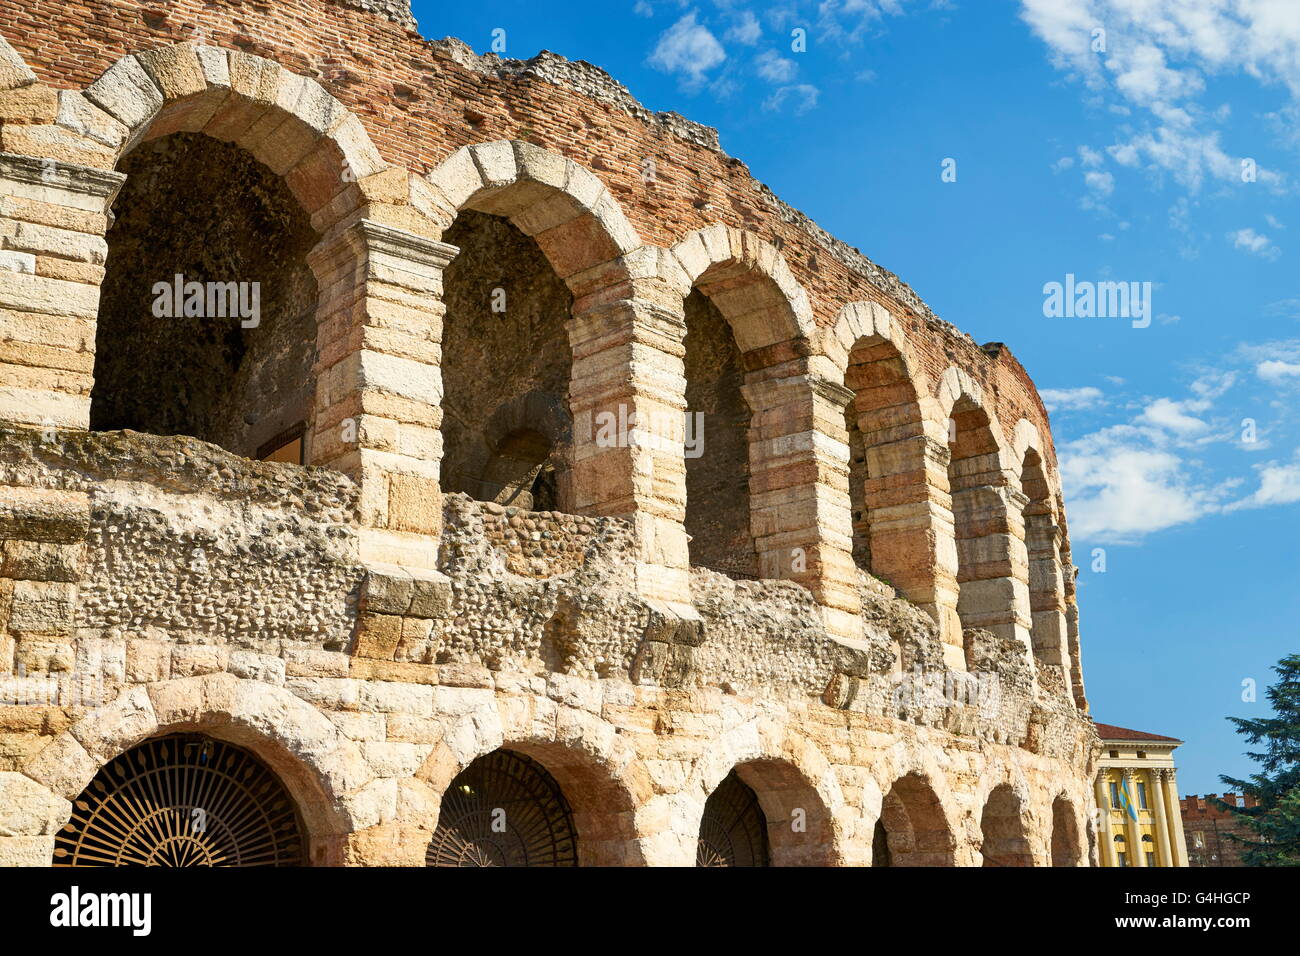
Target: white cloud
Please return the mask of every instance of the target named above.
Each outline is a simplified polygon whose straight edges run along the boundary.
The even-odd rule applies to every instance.
[[[739,13],[733,25],[726,33],[725,38],[742,44],[751,46],[757,43],[761,35],[761,26],[756,16],[750,10],[744,10]]]
[[[1240,249],[1270,261],[1275,260],[1281,254],[1281,250],[1270,237],[1256,232],[1253,228],[1242,228],[1227,234],[1227,238],[1233,243],[1234,248]]]
[[[665,72],[681,74],[687,88],[697,89],[704,84],[707,72],[722,63],[726,58],[725,50],[708,28],[696,22],[696,13],[692,12],[684,16],[661,35],[649,59],[651,65]]]
[[[778,84],[787,83],[793,79],[798,70],[798,66],[792,59],[780,56],[775,51],[765,50],[756,57],[756,64],[759,75],[770,82]]]
[[[1144,431],[1127,425],[1113,426],[1061,447],[1061,476],[1066,490],[1070,527],[1075,540],[1094,540],[1105,543],[1132,543],[1145,535],[1192,521],[1217,509],[1223,491],[1197,484],[1189,474],[1185,461],[1175,452],[1153,446]]]
[[[1111,173],[1092,170],[1085,173],[1085,183],[1094,193],[1101,197],[1109,196],[1114,190],[1114,178]]]
[[[1039,394],[1049,412],[1068,410],[1076,410],[1094,407],[1102,402],[1103,394],[1100,389],[1090,386],[1065,389],[1040,389]]]
[[[1059,446],[1060,464],[1071,528],[1077,537],[1112,543],[1134,543],[1146,535],[1222,510],[1224,500],[1241,479],[1214,482],[1201,475],[1198,459],[1186,457],[1189,449],[1198,450],[1207,443],[1229,440],[1231,435],[1200,417],[1212,411],[1215,401],[1236,384],[1237,373],[1231,370],[1206,372],[1190,385],[1192,396],[1179,400],[1163,397],[1148,401],[1129,423],[1112,425]]]
[[[1209,426],[1205,421],[1188,414],[1188,410],[1199,410],[1200,402],[1179,402],[1166,398],[1159,398],[1148,405],[1139,416],[1139,420],[1146,424],[1171,431],[1180,436],[1189,437],[1201,434],[1209,430]]]
[[[1265,308],[1265,315],[1280,316],[1292,318],[1300,318],[1300,298],[1288,298],[1269,303]]]
[[[1285,109],[1292,109],[1300,95],[1300,17],[1289,0],[1021,0],[1021,17],[1047,46],[1053,64],[1087,86],[1091,101],[1129,119],[1107,152],[1118,165],[1167,173],[1192,193],[1200,189],[1207,178],[1240,184],[1243,157],[1231,155],[1221,144],[1219,129],[1232,114],[1223,103],[1210,108],[1201,103],[1209,77],[1241,73],[1264,84],[1283,86],[1292,101]],[[1258,182],[1279,188],[1283,178],[1273,170],[1257,169]]]
[[[1270,383],[1280,383],[1291,380],[1300,381],[1300,364],[1276,360],[1267,360],[1259,363],[1256,368],[1256,372],[1259,378]]]
[[[815,107],[820,93],[817,87],[809,84],[796,84],[779,87],[763,104],[765,109],[776,111],[783,109],[788,102],[793,102],[795,112],[801,114]]]
[[[1252,508],[1289,504],[1300,502],[1300,460],[1289,464],[1279,464],[1275,462],[1256,467],[1259,477],[1259,488],[1247,497],[1229,505],[1225,510],[1233,511],[1245,508]]]

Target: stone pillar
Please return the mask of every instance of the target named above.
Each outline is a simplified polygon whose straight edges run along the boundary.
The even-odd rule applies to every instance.
[[[439,365],[442,328],[442,272],[457,251],[453,246],[362,218],[326,236],[307,256],[318,283],[318,332],[317,389],[306,460],[344,472],[361,483],[362,561],[435,568],[441,521],[440,465],[442,384]]]
[[[1061,530],[1048,514],[1025,514],[1025,542],[1028,560],[1030,608],[1032,615],[1032,642],[1035,659],[1042,664],[1060,668],[1067,694],[1073,696],[1072,667],[1069,650],[1065,595],[1059,552]]]
[[[1101,844],[1099,855],[1101,865],[1108,867],[1117,867],[1118,863],[1114,843],[1111,822],[1111,811],[1109,795],[1104,772],[1099,772],[1094,782],[1095,800],[1099,817],[1098,838]]]
[[[1166,809],[1166,792],[1163,769],[1155,769],[1150,772],[1149,798],[1154,810],[1158,849],[1158,865],[1167,867],[1175,865],[1170,837],[1170,832]]]
[[[96,343],[96,321],[107,252],[105,234],[110,220],[109,207],[126,177],[118,172],[89,168],[52,159],[0,154],[0,420],[36,427],[88,429]]]
[[[1140,815],[1134,807],[1134,814],[1130,816],[1126,811],[1126,841],[1132,866],[1139,867],[1146,867],[1145,852],[1141,838]],[[1136,772],[1130,768],[1123,771],[1123,778],[1130,798],[1129,803],[1131,807],[1137,797],[1136,784]]]
[[[1032,664],[1032,650],[1028,561],[1024,540],[1023,512],[1029,498],[1006,484],[978,484],[952,493],[954,519],[958,529],[959,585],[958,613],[964,628],[984,628],[1006,640],[1019,642],[1025,649],[1026,657]]]
[[[685,322],[680,295],[657,280],[620,278],[624,265],[616,261],[599,268],[611,276],[582,277],[592,290],[576,297],[568,327],[573,363],[569,397],[573,423],[572,482],[575,512],[590,515],[632,515],[640,552],[637,570],[637,588],[642,597],[667,604],[675,616],[697,620],[690,597],[688,540],[685,531],[685,384],[684,354]]]
[[[762,578],[791,579],[809,588],[820,605],[828,631],[834,636],[850,639],[861,638],[860,599],[857,569],[852,557],[852,521],[848,485],[848,438],[844,423],[845,408],[854,395],[848,388],[799,368],[779,377],[759,378],[753,373],[741,389],[752,413],[749,441],[751,524]]]
[[[1162,791],[1166,804],[1166,816],[1170,830],[1170,841],[1173,861],[1170,865],[1178,867],[1187,867],[1189,863],[1176,780],[1176,768],[1165,768]]]
[[[890,440],[878,432],[867,432],[865,419],[860,419],[866,452],[868,477],[864,491],[873,569],[934,618],[944,645],[945,663],[955,670],[966,670],[960,621],[957,615],[957,557],[950,497],[947,492],[950,453],[946,444],[924,434]]]
[[[1070,683],[1076,706],[1081,713],[1088,714],[1088,708],[1081,666],[1079,620],[1076,579],[1079,570],[1074,567],[1067,537],[1063,537],[1061,549],[1061,564],[1063,576],[1066,626],[1066,644],[1069,663]]]

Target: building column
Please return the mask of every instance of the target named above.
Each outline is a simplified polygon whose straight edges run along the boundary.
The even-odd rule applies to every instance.
[[[1073,694],[1064,585],[1059,547],[1063,532],[1049,513],[1027,514],[1025,518],[1025,542],[1029,565],[1029,586],[1033,649],[1036,660],[1041,664],[1059,668],[1064,684],[1065,692],[1073,698]]]
[[[636,587],[643,598],[664,603],[674,616],[692,621],[698,618],[691,604],[689,550],[684,524],[686,495],[685,458],[687,451],[684,349],[685,323],[681,295],[655,277],[627,277],[627,263],[616,259],[583,276],[584,293],[575,299],[567,328],[573,359],[569,399],[573,423],[572,482],[575,512],[587,515],[632,517],[638,549]]]
[[[126,176],[115,171],[91,168],[47,158],[0,154],[0,420],[31,427],[89,429],[96,341],[96,324],[107,253],[105,235],[111,219],[110,207]]]
[[[1169,823],[1166,811],[1166,790],[1164,782],[1165,770],[1158,768],[1150,771],[1151,784],[1149,788],[1149,796],[1153,804],[1155,817],[1158,846],[1158,865],[1166,867],[1175,866],[1170,837]]]
[[[1023,511],[1029,500],[1023,493],[1005,483],[975,485],[952,493],[954,519],[959,530],[965,529],[967,536],[956,539],[959,556],[959,596],[957,609],[963,628],[984,628],[1023,647],[1027,662],[1033,667],[1032,618],[1030,610],[1029,561],[1024,539]]]
[[[851,390],[798,366],[790,375],[746,382],[741,390],[752,411],[749,440],[751,525],[762,578],[794,580],[810,590],[820,606],[827,629],[835,637],[858,639],[862,637],[861,608],[858,572],[852,556],[852,515],[848,491],[849,453],[844,410],[854,396]]]
[[[310,464],[325,465],[354,477],[361,486],[361,560],[436,569],[438,536],[441,531],[440,461],[442,452],[440,347],[443,311],[442,271],[458,251],[454,246],[362,218],[324,238],[307,256],[318,283],[317,325],[318,331],[317,388],[306,456]]]
[[[1166,802],[1170,831],[1171,848],[1173,855],[1173,866],[1186,868],[1189,864],[1184,829],[1182,823],[1180,804],[1177,789],[1176,768],[1166,768],[1163,789]]]
[[[1114,845],[1111,823],[1111,816],[1109,796],[1104,772],[1099,772],[1094,782],[1095,798],[1095,803],[1098,809],[1098,816],[1099,828],[1098,838],[1101,844],[1099,856],[1101,865],[1107,867],[1118,867],[1118,862]]]
[[[1146,867],[1145,852],[1141,838],[1140,815],[1138,808],[1134,807],[1135,812],[1133,816],[1126,814],[1126,841],[1129,855],[1132,861],[1131,865],[1137,867]],[[1137,800],[1136,778],[1136,771],[1130,768],[1123,771],[1123,777],[1128,791],[1130,806]]]
[[[937,623],[948,668],[966,670],[961,624],[957,614],[957,556],[951,500],[947,493],[950,452],[945,442],[923,434],[883,442],[881,433],[867,430],[871,422],[860,416],[868,473],[864,495],[873,570],[929,614]]]

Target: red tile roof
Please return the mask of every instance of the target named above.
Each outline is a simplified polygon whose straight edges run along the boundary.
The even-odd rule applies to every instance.
[[[1099,723],[1094,721],[1095,726],[1102,740],[1163,741],[1181,743],[1184,741],[1177,738],[1134,730],[1113,725]]]

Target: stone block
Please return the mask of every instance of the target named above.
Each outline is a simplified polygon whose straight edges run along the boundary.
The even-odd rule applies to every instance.
[[[85,91],[87,98],[113,116],[134,134],[157,115],[164,103],[163,93],[135,56],[128,55],[117,62]]]

